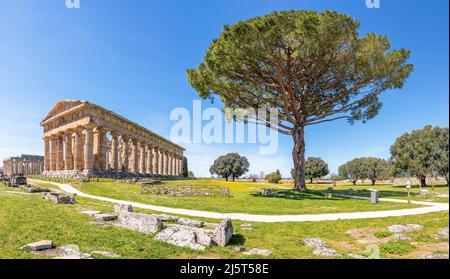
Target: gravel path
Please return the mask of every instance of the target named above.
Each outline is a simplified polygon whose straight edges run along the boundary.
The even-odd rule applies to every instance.
[[[80,191],[70,185],[30,179],[32,181],[40,183],[50,183],[58,187],[65,192],[76,194],[79,196],[117,204],[133,205],[133,207],[161,212],[196,217],[200,217],[216,219],[222,219],[226,217],[236,220],[255,222],[266,222],[270,223],[281,222],[291,222],[322,221],[352,219],[379,218],[426,214],[427,213],[449,211],[449,204],[447,203],[412,201],[412,204],[422,205],[423,207],[408,209],[392,210],[363,212],[341,213],[319,214],[289,215],[261,215],[238,213],[222,213],[194,210],[159,206],[141,203],[115,199],[87,194]],[[402,203],[407,203],[407,200],[380,198],[380,201],[384,201]],[[344,197],[364,199],[369,198],[346,195]]]

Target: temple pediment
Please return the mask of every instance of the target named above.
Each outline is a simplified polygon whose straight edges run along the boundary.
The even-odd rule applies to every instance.
[[[75,100],[60,100],[62,101],[58,101],[48,113],[42,121],[43,122],[63,112],[71,109],[78,106],[83,104],[87,102]]]

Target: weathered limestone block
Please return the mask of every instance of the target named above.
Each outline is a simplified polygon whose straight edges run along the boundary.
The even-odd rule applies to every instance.
[[[245,252],[242,254],[248,255],[265,256],[269,256],[273,253],[271,251],[266,249],[261,249],[253,248],[247,252]]]
[[[204,222],[196,220],[194,220],[183,218],[178,218],[177,221],[180,225],[182,225],[194,227],[200,228],[203,227],[204,223]]]
[[[193,231],[195,235],[195,239],[198,244],[202,245],[207,247],[213,244],[212,237],[214,233],[214,231],[209,229],[195,227],[184,225],[174,224],[170,224],[166,226],[166,228],[170,228],[176,230],[188,230]]]
[[[181,247],[187,247],[196,250],[203,250],[211,244],[211,238],[209,238],[209,242],[207,241],[207,237],[206,233],[200,232],[199,231],[196,233],[195,229],[191,227],[179,225],[171,225],[166,228],[156,235],[155,239]]]
[[[448,239],[449,237],[449,227],[444,227],[446,228],[443,228],[439,230],[434,238],[437,239]]]
[[[262,195],[268,197],[272,197],[275,193],[273,189],[268,188],[264,188],[263,191]]]
[[[164,222],[169,221],[176,221],[181,217],[176,216],[173,216],[164,214],[152,214],[152,216],[154,216],[160,220]]]
[[[233,235],[233,228],[232,224],[231,219],[227,218],[220,223],[214,231],[214,233],[212,239],[214,242],[220,246],[224,247],[228,244],[231,239]]]
[[[43,198],[51,201],[58,204],[75,204],[75,194],[63,194],[51,192],[50,192],[43,194]]]
[[[114,207],[114,212],[118,214],[125,213],[133,212],[133,209],[131,205],[115,204]]]
[[[134,230],[144,233],[149,234],[159,232],[162,228],[162,223],[159,219],[154,216],[148,214],[138,213],[134,213],[130,212],[128,213],[123,213],[119,215],[118,220],[118,224],[123,227]]]
[[[31,251],[41,251],[51,249],[53,248],[53,241],[49,240],[43,240],[33,243],[26,244],[25,246],[21,247],[21,249]]]
[[[329,247],[326,243],[326,242],[319,238],[307,238],[303,241],[305,246],[311,247],[315,248],[313,252],[314,255],[323,256],[330,256],[335,257],[340,255],[337,251]]]
[[[423,229],[423,226],[416,224],[401,225],[396,224],[387,227],[387,231],[394,233],[410,232],[417,231]]]
[[[97,214],[93,215],[94,218],[104,221],[112,221],[117,219],[117,216],[113,214],[105,213],[99,213],[101,214]]]

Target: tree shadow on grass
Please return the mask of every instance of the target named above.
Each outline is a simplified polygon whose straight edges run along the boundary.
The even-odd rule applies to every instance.
[[[448,188],[449,186],[445,184],[441,184],[437,185],[433,185],[435,186],[429,185],[422,187],[422,189],[426,189],[429,190],[435,188]],[[404,185],[396,185],[394,186],[390,186],[393,188],[404,188],[405,190],[406,186]],[[420,186],[418,185],[412,185],[411,188],[414,189],[420,189]]]
[[[241,234],[234,234],[230,240],[229,244],[234,245],[244,245],[246,240],[244,236]]]
[[[251,193],[252,196],[258,198],[270,198],[277,199],[298,200],[346,200],[350,198],[333,196],[330,198],[328,198],[324,195],[328,192],[325,190],[307,190],[303,191],[287,190],[274,190],[272,191],[278,195],[281,194],[285,195],[283,196],[263,196],[261,192],[255,192]]]

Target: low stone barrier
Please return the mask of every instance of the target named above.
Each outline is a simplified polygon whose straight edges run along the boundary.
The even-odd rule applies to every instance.
[[[60,204],[75,204],[75,194],[63,194],[52,192],[48,192],[50,193],[45,193],[43,196],[44,199],[49,200],[55,203]]]

